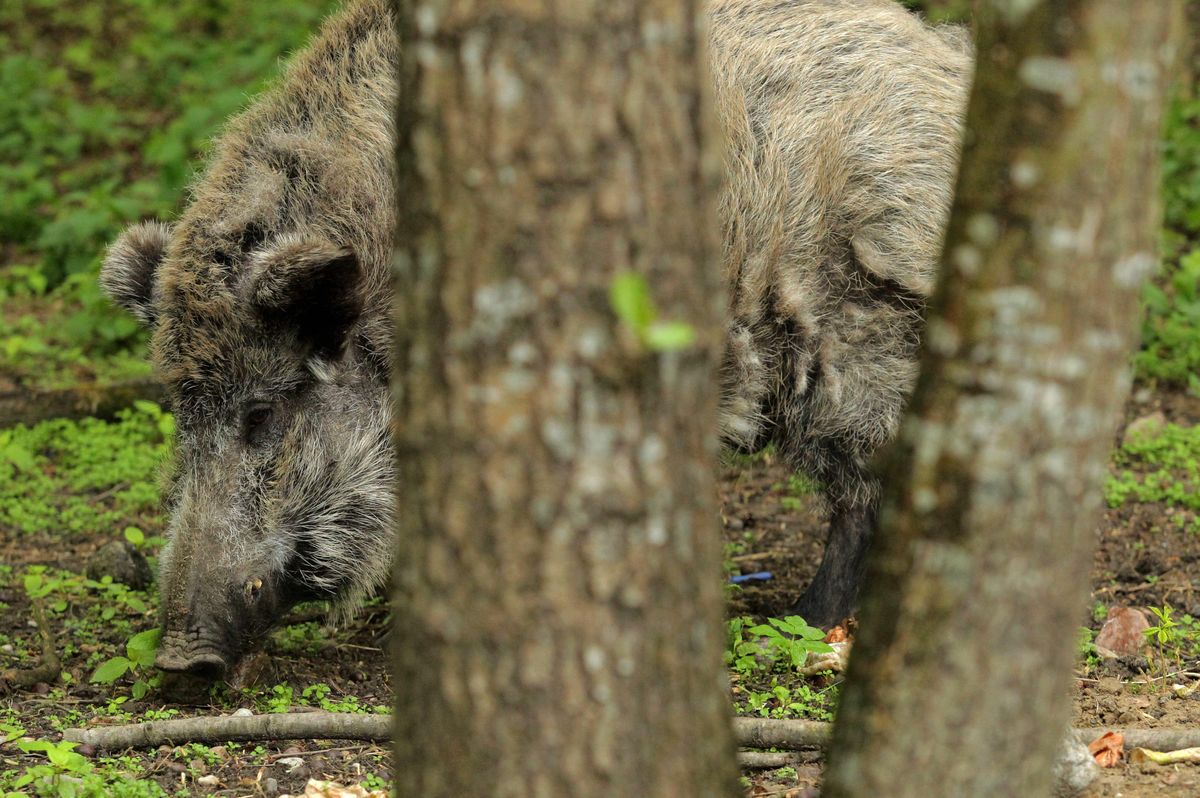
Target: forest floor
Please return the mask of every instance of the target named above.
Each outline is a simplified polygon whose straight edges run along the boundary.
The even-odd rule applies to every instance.
[[[185,700],[160,688],[136,636],[153,627],[156,599],[152,586],[143,591],[84,576],[98,549],[121,534],[152,560],[162,540],[152,474],[171,434],[170,416],[145,403],[114,422],[54,422],[0,435],[0,450],[24,467],[0,481],[0,670],[36,666],[44,645],[36,617],[42,616],[64,674],[0,697],[0,795],[16,788],[43,795],[157,796],[167,794],[270,795],[301,793],[310,777],[381,789],[389,778],[387,747],[340,741],[281,741],[266,744],[184,745],[110,755],[88,751],[79,758],[59,743],[62,728],[251,710],[257,712],[331,711],[390,712],[386,607],[376,601],[344,628],[323,627],[318,612],[303,610],[271,638],[269,666],[254,686],[237,691],[225,685]],[[1200,460],[1200,401],[1185,395],[1141,392],[1130,402],[1127,420],[1142,431],[1119,437],[1093,569],[1091,612],[1081,620],[1080,657],[1075,679],[1075,726],[1112,728],[1200,727],[1200,693],[1185,694],[1200,681],[1200,526],[1195,505],[1197,464]],[[781,615],[816,569],[824,541],[823,510],[812,486],[769,454],[731,459],[721,474],[722,515],[730,574],[770,573],[768,580],[730,588],[730,678],[738,714],[829,720],[836,704],[840,675],[799,676],[785,659],[737,658],[736,645],[752,638],[750,626]],[[1138,766],[1124,763],[1106,770],[1093,796],[1178,796],[1200,794],[1200,765]],[[1159,632],[1133,657],[1101,659],[1092,640],[1110,610],[1125,606],[1143,607]],[[795,765],[745,772],[743,782],[749,796],[805,796],[819,786],[820,764],[796,760]]]

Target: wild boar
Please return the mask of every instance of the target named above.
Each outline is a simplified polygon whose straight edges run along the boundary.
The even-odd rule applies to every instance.
[[[394,210],[393,119],[398,49],[390,7],[384,0],[351,0],[290,63],[281,79],[225,128],[183,214],[174,224],[134,224],[109,249],[100,278],[106,291],[152,330],[151,355],[176,413],[178,440],[164,501],[170,513],[169,542],[160,559],[163,637],[157,664],[164,669],[219,677],[260,641],[287,608],[303,599],[329,598],[348,608],[381,585],[390,569],[393,475],[387,369],[392,341],[388,265]],[[729,333],[722,380],[721,433],[732,448],[755,449],[774,442],[790,462],[821,480],[833,511],[825,561],[797,607],[810,622],[829,624],[852,612],[879,491],[866,463],[891,437],[914,380],[922,312],[931,287],[952,191],[970,57],[965,35],[954,29],[932,29],[889,0],[716,1],[710,14],[715,101],[727,139],[727,179],[721,204],[730,303]]]

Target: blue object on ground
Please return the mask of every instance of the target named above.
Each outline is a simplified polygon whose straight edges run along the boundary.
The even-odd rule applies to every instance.
[[[729,581],[734,584],[740,584],[748,582],[770,581],[773,577],[772,573],[768,571],[762,571],[746,574],[734,575],[729,578]]]

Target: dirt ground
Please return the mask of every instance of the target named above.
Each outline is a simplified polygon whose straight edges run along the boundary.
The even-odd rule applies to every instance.
[[[734,567],[744,573],[770,571],[771,580],[747,585],[731,599],[730,615],[780,615],[815,571],[823,544],[824,522],[819,500],[800,491],[781,462],[769,456],[725,465],[721,480],[722,520]],[[191,794],[266,795],[301,792],[309,776],[357,784],[370,774],[386,779],[390,759],[386,747],[334,741],[283,741],[276,744],[215,747],[206,751],[168,747],[129,756],[169,793],[183,788]],[[1099,530],[1093,570],[1093,605],[1150,607],[1168,603],[1179,611],[1200,616],[1197,563],[1200,558],[1200,536],[1182,530],[1165,509],[1154,504],[1107,511]],[[386,654],[387,613],[380,604],[368,608],[346,628],[318,632],[312,620],[271,644],[269,670],[258,678],[261,685],[289,685],[298,697],[304,687],[320,682],[329,687],[329,700],[357,702],[360,707],[386,706],[391,702]],[[1195,661],[1167,670],[1144,659],[1079,666],[1074,690],[1076,726],[1134,728],[1200,726],[1200,693],[1178,698],[1171,684],[1195,685],[1200,676]],[[122,645],[126,636],[114,633],[112,640],[80,643],[62,665],[73,677],[66,689],[42,684],[0,698],[0,707],[15,709],[29,737],[57,739],[59,728],[84,722],[111,699],[112,688],[89,684],[85,656],[98,645]],[[1200,795],[1200,766],[1148,767],[1124,764],[1106,771],[1091,795],[1105,798]],[[0,542],[0,563],[16,567],[39,564],[80,572],[102,539],[24,538]],[[175,709],[179,715],[226,713],[239,706],[261,711],[271,694],[225,690],[190,703],[171,703],[155,690],[144,701],[128,701],[116,709],[134,714]],[[758,796],[810,796],[819,784],[818,764],[799,762],[790,770],[747,771],[747,794]],[[0,581],[0,631],[38,651],[28,603],[19,584]],[[1172,422],[1200,423],[1200,401],[1182,396],[1147,396],[1130,403],[1129,418],[1160,410]],[[27,766],[34,761],[7,744],[0,747],[0,769]],[[0,669],[14,665],[14,654],[0,650]],[[1101,622],[1087,616],[1080,623],[1098,629]],[[144,628],[150,617],[133,620]]]

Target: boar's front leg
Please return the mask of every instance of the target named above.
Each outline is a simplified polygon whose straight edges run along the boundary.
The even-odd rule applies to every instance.
[[[859,590],[863,582],[867,552],[877,521],[877,499],[841,499],[833,502],[829,533],[824,555],[817,572],[807,589],[789,613],[801,616],[811,625],[829,629],[855,613]]]

